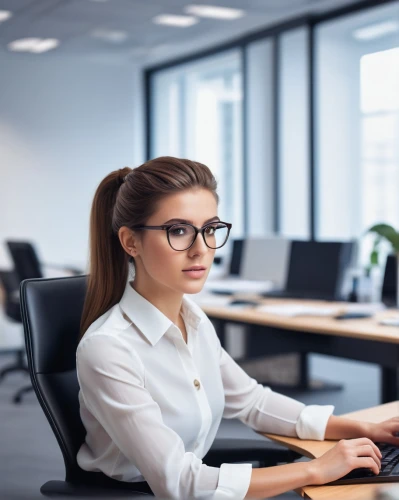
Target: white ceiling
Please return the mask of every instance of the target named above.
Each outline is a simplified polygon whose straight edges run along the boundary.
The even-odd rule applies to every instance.
[[[0,9],[13,11],[13,17],[0,24],[0,50],[6,51],[8,43],[16,39],[28,37],[58,38],[61,42],[60,47],[48,53],[30,56],[35,58],[62,56],[87,57],[105,60],[130,61],[142,64],[157,63],[239,37],[247,33],[294,17],[312,13],[324,12],[356,2],[352,0],[206,0],[105,0],[0,0]],[[153,17],[160,14],[184,14],[183,7],[191,3],[216,5],[244,9],[246,13],[245,17],[232,21],[224,21],[201,18],[199,23],[188,28],[179,28],[156,25],[151,21]],[[120,43],[111,43],[91,37],[91,33],[97,29],[126,31],[128,35],[127,39]]]

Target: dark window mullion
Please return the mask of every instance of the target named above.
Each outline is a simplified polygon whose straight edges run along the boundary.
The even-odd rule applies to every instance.
[[[279,148],[281,133],[279,115],[280,117],[280,97],[281,93],[280,62],[280,38],[277,34],[273,39],[273,60],[272,64],[273,80],[273,85],[272,89],[273,97],[273,125],[272,129],[273,139],[273,218],[273,231],[277,234],[279,234],[281,230],[281,211],[280,188],[280,167],[281,169]]]

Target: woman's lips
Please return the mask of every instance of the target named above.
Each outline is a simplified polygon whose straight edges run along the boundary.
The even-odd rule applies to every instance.
[[[184,270],[183,269],[184,274],[192,278],[199,278],[203,277],[206,271],[206,268],[204,267],[194,267]]]

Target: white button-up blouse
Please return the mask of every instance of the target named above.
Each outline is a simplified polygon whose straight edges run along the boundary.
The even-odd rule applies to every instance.
[[[111,308],[91,325],[80,342],[77,351],[77,369],[80,388],[79,398],[81,418],[88,434],[77,455],[78,466],[89,471],[101,471],[114,479],[130,482],[146,480],[157,497],[180,499],[243,499],[249,487],[251,476],[251,464],[224,464],[219,468],[207,466],[201,461],[212,445],[222,418],[237,418],[255,430],[309,439],[323,440],[328,419],[334,408],[330,406],[308,406],[263,387],[245,373],[221,346],[213,326],[201,308],[185,296],[183,300],[182,315],[187,331],[187,345],[178,327],[128,284],[120,303]]]

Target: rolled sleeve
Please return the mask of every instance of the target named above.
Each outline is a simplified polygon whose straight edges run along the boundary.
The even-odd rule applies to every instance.
[[[225,397],[224,418],[237,418],[253,429],[259,432],[265,432],[293,437],[297,437],[296,426],[300,414],[306,405],[293,399],[277,393],[258,383],[245,372],[222,347],[220,353],[220,364]]]
[[[300,439],[317,440],[323,441],[324,439],[327,423],[334,410],[334,406],[330,405],[321,406],[317,405],[307,405],[300,413],[296,426],[296,430],[297,434]]]
[[[249,488],[252,474],[252,464],[222,464],[220,468],[218,484],[213,500],[240,500],[244,499]]]

